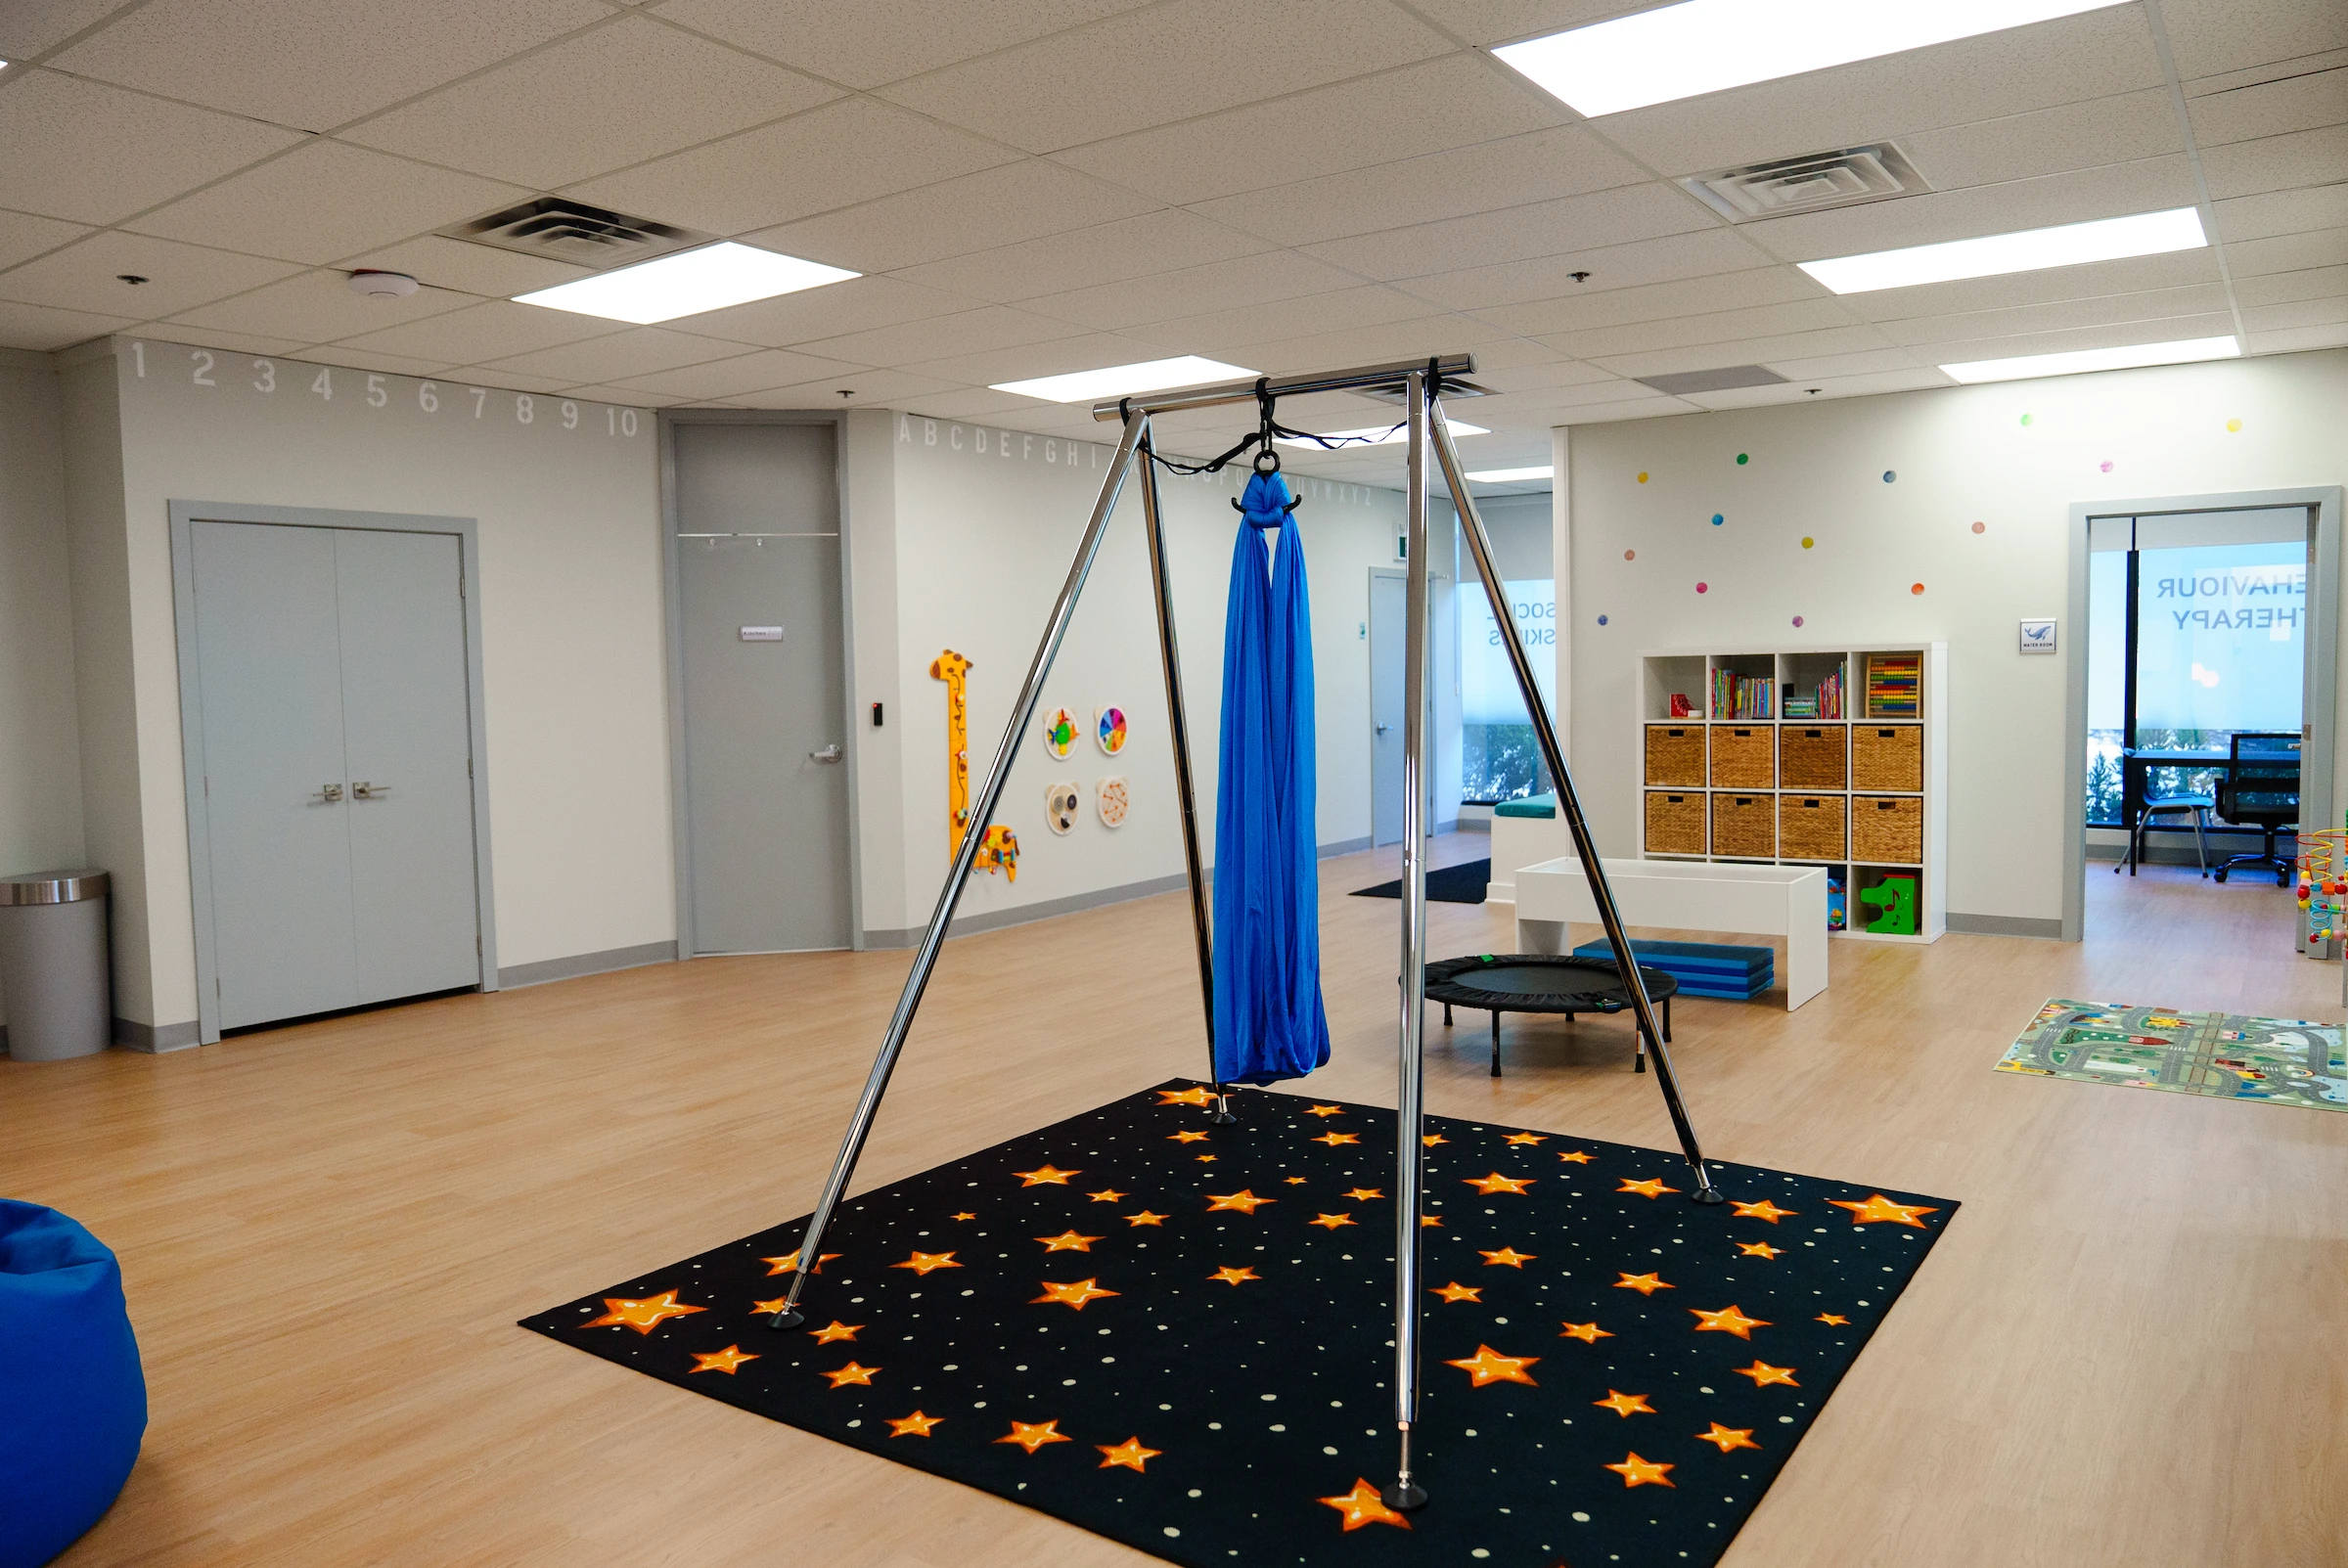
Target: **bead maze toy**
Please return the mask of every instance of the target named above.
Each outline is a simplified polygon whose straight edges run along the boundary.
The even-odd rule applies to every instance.
[[[1019,850],[1016,832],[1000,825],[988,827],[973,863],[974,869],[990,872],[1001,870],[1011,882],[1016,882]]]
[[[2348,829],[2322,829],[2303,832],[2298,838],[2296,900],[2306,921],[2306,942],[2311,945],[2348,940]]]
[[[959,854],[970,825],[967,675],[973,663],[949,648],[932,661],[928,671],[933,678],[947,683],[947,726],[949,756],[948,804],[949,808],[950,861]]]

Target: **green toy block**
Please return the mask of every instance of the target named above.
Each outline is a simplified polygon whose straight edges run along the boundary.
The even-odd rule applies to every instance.
[[[1918,934],[1919,930],[1916,901],[1917,879],[1910,874],[1889,874],[1874,886],[1862,889],[1859,896],[1861,904],[1874,907],[1876,913],[1868,917],[1865,928],[1871,934]]]

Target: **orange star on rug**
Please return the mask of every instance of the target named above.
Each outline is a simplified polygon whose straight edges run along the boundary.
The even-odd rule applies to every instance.
[[[1341,1213],[1332,1214],[1325,1213],[1319,1215],[1308,1224],[1332,1230],[1355,1224],[1350,1214]]]
[[[1439,1134],[1422,1136],[1422,1146],[1431,1147],[1446,1143],[1449,1141]]]
[[[1057,1432],[1057,1418],[1040,1423],[1011,1422],[1012,1431],[1009,1435],[993,1440],[999,1444],[1014,1444],[1021,1447],[1031,1455],[1047,1444],[1072,1440]]]
[[[1505,1247],[1496,1251],[1479,1251],[1488,1266],[1506,1266],[1521,1270],[1523,1263],[1534,1259],[1537,1255],[1518,1253],[1512,1247]]]
[[[1327,1105],[1313,1104],[1306,1108],[1305,1113],[1324,1118],[1335,1115],[1342,1114],[1342,1107],[1337,1105]]]
[[[1586,1164],[1595,1162],[1596,1156],[1585,1151],[1560,1152],[1558,1158],[1564,1162]]]
[[[1546,1140],[1547,1135],[1540,1135],[1528,1132],[1521,1132],[1509,1135],[1503,1141],[1509,1144],[1529,1145],[1535,1144]]]
[[[1058,1236],[1033,1238],[1045,1245],[1049,1252],[1070,1250],[1089,1252],[1091,1244],[1105,1237],[1079,1235],[1072,1229]]]
[[[975,1213],[962,1212],[951,1216],[955,1221],[969,1221],[976,1219]]]
[[[1206,1194],[1209,1198],[1209,1212],[1224,1210],[1236,1210],[1251,1215],[1257,1207],[1278,1201],[1274,1199],[1258,1197],[1249,1189],[1243,1189],[1236,1193],[1224,1195]]]
[[[1348,1532],[1371,1523],[1386,1524],[1410,1530],[1409,1521],[1404,1515],[1386,1506],[1380,1499],[1377,1489],[1365,1479],[1358,1478],[1351,1491],[1344,1495],[1319,1499],[1320,1502],[1337,1509],[1343,1517],[1343,1530]]]
[[[1731,1201],[1734,1216],[1759,1218],[1773,1225],[1777,1224],[1779,1220],[1799,1212],[1780,1208],[1767,1198],[1756,1202]]]
[[[1716,1421],[1710,1423],[1710,1431],[1694,1435],[1697,1440],[1711,1442],[1724,1454],[1738,1449],[1759,1449],[1760,1445],[1751,1441],[1751,1429],[1729,1429]]]
[[[1020,1177],[1023,1187],[1032,1187],[1038,1185],[1065,1185],[1072,1176],[1081,1174],[1080,1170],[1061,1170],[1048,1163],[1034,1171],[1011,1173]]]
[[[1095,1279],[1089,1278],[1070,1283],[1040,1282],[1046,1294],[1033,1299],[1029,1304],[1061,1303],[1080,1311],[1089,1301],[1117,1295],[1121,1293],[1098,1287]]]
[[[1475,1187],[1486,1196],[1501,1193],[1523,1194],[1534,1179],[1517,1179],[1495,1173],[1481,1179],[1463,1179],[1464,1184]]]
[[[1362,1187],[1357,1187],[1346,1191],[1345,1196],[1357,1200],[1382,1199],[1384,1195],[1381,1189],[1377,1189]]]
[[[852,1341],[864,1325],[847,1325],[835,1320],[826,1327],[808,1331],[821,1345],[838,1341]]]
[[[1614,1287],[1635,1289],[1647,1297],[1658,1289],[1677,1288],[1660,1279],[1659,1272],[1641,1275],[1622,1273]]]
[[[1207,1277],[1212,1280],[1235,1285],[1245,1280],[1254,1280],[1260,1278],[1251,1268],[1239,1268],[1226,1266]]]
[[[1178,1092],[1158,1090],[1161,1104],[1179,1104],[1202,1107],[1214,1103],[1214,1095],[1205,1086],[1196,1086],[1188,1090]]]
[[[1648,1396],[1642,1394],[1624,1394],[1609,1388],[1607,1398],[1592,1402],[1595,1407],[1608,1409],[1625,1418],[1635,1413],[1656,1413],[1648,1403]]]
[[[625,1326],[647,1336],[661,1322],[669,1319],[702,1312],[708,1309],[681,1303],[674,1288],[641,1300],[621,1298],[605,1298],[606,1314],[585,1323],[581,1327]]]
[[[1357,1135],[1332,1132],[1309,1141],[1332,1147],[1348,1144],[1356,1144],[1360,1142]]]
[[[932,1429],[946,1419],[942,1417],[929,1417],[918,1410],[909,1416],[902,1418],[884,1418],[891,1429],[890,1436],[894,1438],[909,1435],[928,1437]]]
[[[1815,1320],[1831,1326],[1839,1326],[1848,1325],[1849,1320],[1845,1317],[1829,1313],[1819,1314]]]
[[[847,1385],[870,1385],[874,1374],[882,1368],[865,1367],[853,1361],[839,1369],[819,1373],[831,1380],[831,1386],[835,1389]]]
[[[760,1315],[772,1315],[788,1310],[790,1305],[788,1295],[768,1301],[753,1301],[751,1310]]]
[[[1732,1369],[1739,1375],[1744,1375],[1752,1379],[1756,1388],[1782,1383],[1790,1386],[1799,1386],[1792,1374],[1795,1368],[1775,1366],[1757,1359],[1751,1367]]]
[[[799,1254],[795,1252],[785,1256],[760,1259],[770,1266],[769,1277],[784,1275],[794,1272],[798,1267]],[[836,1253],[819,1255],[817,1265],[811,1273],[820,1275],[823,1264],[842,1256]]]
[[[1148,1226],[1162,1227],[1163,1222],[1167,1216],[1145,1210],[1135,1214],[1121,1217],[1132,1227]]]
[[[1427,1292],[1440,1296],[1447,1304],[1465,1301],[1480,1303],[1480,1287],[1468,1287],[1453,1282],[1441,1287],[1433,1287]]]
[[[1207,1140],[1209,1135],[1203,1131],[1186,1130],[1169,1135],[1169,1140],[1186,1142],[1194,1142]]]
[[[1286,1185],[1306,1185],[1309,1179],[1302,1177],[1292,1177],[1285,1179]]]
[[[1113,1203],[1122,1201],[1127,1193],[1106,1188],[1089,1194],[1090,1200],[1096,1202],[1106,1202]]]
[[[953,1252],[926,1254],[916,1250],[907,1261],[889,1266],[898,1269],[909,1269],[924,1277],[929,1273],[939,1269],[964,1267],[955,1261]]]
[[[1198,1162],[1215,1162],[1218,1157],[1212,1154],[1202,1154],[1195,1157]]]
[[[1537,1363],[1541,1358],[1515,1358],[1503,1355],[1487,1346],[1479,1344],[1475,1357],[1449,1361],[1445,1364],[1467,1370],[1470,1374],[1473,1387],[1480,1388],[1497,1381],[1504,1381],[1535,1384],[1535,1380],[1524,1372],[1524,1368]]]
[[[1113,1446],[1095,1445],[1106,1456],[1098,1468],[1121,1466],[1145,1473],[1146,1460],[1159,1456],[1160,1452],[1145,1448],[1138,1437],[1131,1437],[1124,1444]]]
[[[1600,1337],[1615,1337],[1610,1331],[1603,1330],[1594,1322],[1587,1323],[1563,1322],[1563,1331],[1558,1337],[1571,1337],[1593,1344]]]
[[[1829,1200],[1831,1205],[1844,1208],[1852,1213],[1854,1226],[1875,1223],[1893,1223],[1917,1229],[1928,1229],[1916,1216],[1939,1211],[1936,1207],[1899,1204],[1878,1193],[1872,1196],[1863,1203],[1844,1200]]]
[[[1422,1215],[1420,1222],[1421,1228],[1440,1227],[1443,1222],[1439,1217]]]
[[[1734,1304],[1715,1313],[1697,1309],[1688,1309],[1700,1320],[1694,1331],[1721,1331],[1750,1340],[1750,1328],[1770,1325],[1768,1321],[1753,1319],[1741,1314],[1738,1307]]]
[[[1667,1192],[1676,1192],[1681,1190],[1667,1186],[1658,1178],[1636,1182],[1625,1179],[1617,1189],[1617,1193],[1631,1193],[1653,1199]]]
[[[1754,1256],[1774,1260],[1783,1251],[1767,1243],[1737,1243],[1740,1253],[1747,1256]]]
[[[1648,1461],[1631,1451],[1622,1462],[1602,1466],[1624,1476],[1626,1489],[1646,1485],[1676,1486],[1667,1479],[1667,1472],[1675,1468],[1674,1464]]]
[[[760,1359],[760,1355],[742,1353],[737,1345],[731,1345],[717,1353],[694,1353],[696,1364],[689,1374],[706,1371],[721,1371],[730,1375],[738,1373],[739,1367],[748,1361]]]

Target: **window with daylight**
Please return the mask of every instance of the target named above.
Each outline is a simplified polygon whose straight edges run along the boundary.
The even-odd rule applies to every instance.
[[[1551,786],[1503,640],[1504,633],[1492,613],[1482,583],[1470,580],[1458,586],[1462,742],[1462,795],[1466,802],[1491,804],[1544,792]],[[1554,578],[1504,581],[1543,702],[1554,716],[1556,613]]]

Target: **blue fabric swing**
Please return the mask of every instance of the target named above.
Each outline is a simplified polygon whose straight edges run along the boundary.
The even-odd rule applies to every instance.
[[[1219,1081],[1259,1085],[1308,1074],[1330,1058],[1330,1042],[1320,983],[1313,671],[1308,589],[1300,535],[1291,515],[1295,503],[1276,467],[1251,474],[1240,504],[1242,515],[1233,556],[1225,643],[1214,878],[1214,1058]],[[1268,574],[1262,532],[1278,529]]]

